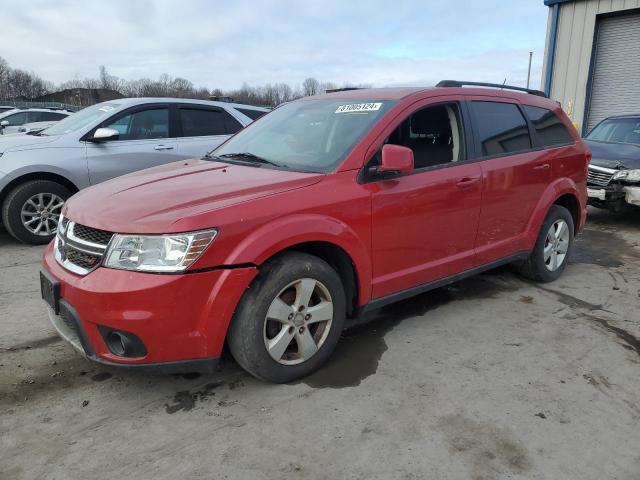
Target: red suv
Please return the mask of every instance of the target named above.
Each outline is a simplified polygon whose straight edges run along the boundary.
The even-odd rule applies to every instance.
[[[205,157],[144,170],[81,191],[66,202],[56,238],[46,250],[41,278],[42,293],[57,331],[89,358],[106,364],[187,369],[211,367],[226,343],[238,363],[257,378],[283,383],[313,372],[329,358],[345,326],[365,312],[503,264],[516,263],[526,276],[544,283],[558,278],[566,266],[575,234],[583,227],[586,215],[586,177],[589,153],[558,104],[536,91],[515,92],[516,87],[480,88],[469,82],[442,81],[436,88],[355,89],[306,98],[283,105],[240,132]]]

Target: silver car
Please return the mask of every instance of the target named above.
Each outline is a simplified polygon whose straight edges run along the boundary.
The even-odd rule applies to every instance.
[[[0,135],[18,133],[21,126],[28,123],[49,121],[54,122],[60,121],[70,115],[72,112],[61,110],[57,110],[42,108],[34,108],[22,109],[14,108],[0,113]]]
[[[258,117],[267,113],[269,109],[223,102],[159,98],[110,100],[84,109],[34,135],[8,135],[0,138],[0,201],[3,225],[12,236],[26,243],[37,244],[47,243],[55,234],[59,215],[65,200],[78,190],[130,172],[187,158],[202,156]]]

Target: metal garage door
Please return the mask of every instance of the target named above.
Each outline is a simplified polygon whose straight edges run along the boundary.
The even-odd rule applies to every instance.
[[[605,18],[601,18],[597,40],[597,47],[594,65],[588,123],[588,131],[592,128],[601,120],[612,115],[636,113],[640,113],[640,14],[635,14]]]

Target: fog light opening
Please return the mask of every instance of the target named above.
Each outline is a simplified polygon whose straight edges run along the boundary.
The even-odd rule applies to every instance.
[[[109,327],[98,325],[98,328],[108,349],[111,354],[119,357],[136,358],[141,358],[147,356],[147,351],[143,342],[134,333],[119,330],[115,330]]]
[[[111,331],[107,338],[108,346],[112,353],[119,356],[127,356],[131,354],[133,350],[133,347],[130,340],[127,337],[116,331]]]

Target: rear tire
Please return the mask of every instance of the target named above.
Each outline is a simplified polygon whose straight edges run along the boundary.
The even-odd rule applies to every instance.
[[[560,277],[566,267],[573,248],[574,236],[574,222],[571,213],[564,207],[557,205],[553,205],[541,227],[535,246],[529,257],[520,267],[520,273],[525,277],[538,282],[551,282]]]
[[[300,252],[289,252],[275,257],[260,268],[260,274],[249,287],[239,304],[229,329],[227,340],[232,355],[245,370],[260,379],[277,383],[286,383],[308,375],[324,364],[334,350],[343,329],[346,306],[345,294],[341,279],[335,270],[320,258]]]
[[[19,185],[9,192],[2,206],[2,222],[9,233],[16,239],[22,242],[35,245],[48,243],[54,238],[58,220],[63,204],[72,194],[69,189],[58,183],[47,180],[32,180]]]

